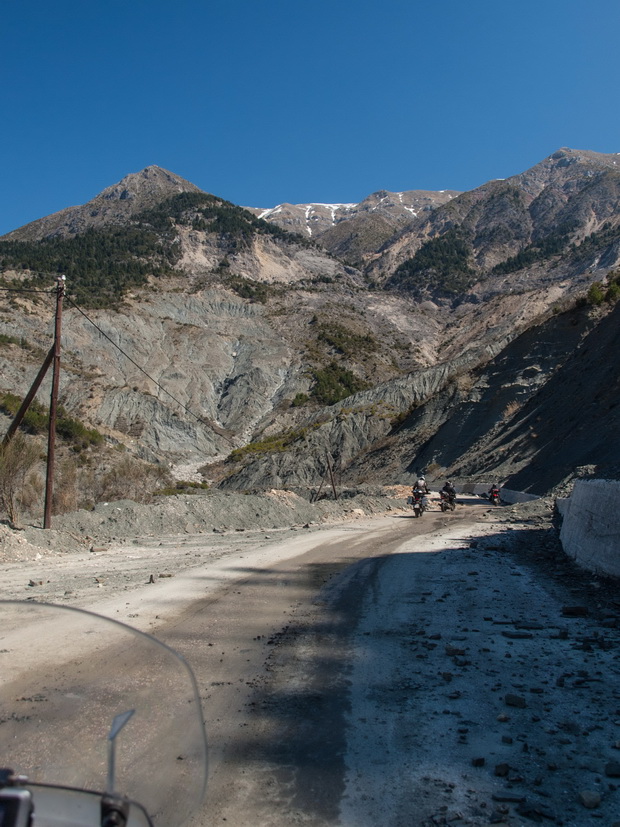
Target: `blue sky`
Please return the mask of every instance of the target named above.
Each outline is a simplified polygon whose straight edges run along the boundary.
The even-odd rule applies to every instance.
[[[208,191],[242,205],[269,207],[281,202],[354,202],[379,189],[470,189],[492,178],[507,177],[528,168],[562,146],[606,152],[620,152],[620,110],[618,106],[620,2],[612,0],[350,0],[4,0],[0,26],[0,67],[2,82],[0,144],[0,234],[68,206],[85,202],[129,173],[157,163]]]

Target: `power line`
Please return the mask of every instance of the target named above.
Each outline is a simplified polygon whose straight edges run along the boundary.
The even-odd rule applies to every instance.
[[[165,388],[127,353],[90,318],[69,296],[65,294],[65,299],[107,340],[160,390],[167,395],[187,413],[197,421],[213,429],[222,436],[226,436],[223,429],[218,428],[214,423],[203,418],[197,415]],[[42,290],[30,288],[12,288],[0,286],[0,291],[11,293],[37,293],[52,296],[56,293],[56,287],[52,287],[46,290]]]
[[[115,342],[70,298],[66,297],[67,301],[106,339],[139,370],[162,391],[171,398],[192,417],[202,424],[208,425],[209,427],[213,427],[213,423],[209,422],[198,416],[186,406],[164,387],[130,356]]]

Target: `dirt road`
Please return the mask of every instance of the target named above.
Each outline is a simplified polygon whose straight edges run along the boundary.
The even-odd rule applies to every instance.
[[[494,525],[475,522],[484,506],[471,505],[450,516],[430,512],[420,521],[403,514],[306,538],[307,551],[265,567],[239,566],[238,577],[158,630],[158,634],[188,657],[198,674],[209,731],[211,768],[208,801],[194,825],[347,825],[521,825],[545,819],[562,825],[615,824],[619,811],[620,684],[619,635],[592,606],[592,616],[563,616],[577,599],[522,550],[542,541],[533,529],[497,534]]]
[[[233,824],[335,823],[344,781],[344,751],[349,672],[353,655],[353,634],[368,580],[389,554],[396,551],[407,538],[428,532],[445,521],[437,512],[416,522],[408,515],[355,525],[313,535],[305,552],[262,569],[246,568],[235,583],[179,617],[180,638],[168,626],[157,633],[173,646],[181,648],[204,679],[204,705],[209,728],[211,774],[205,817],[196,824],[216,824],[225,820]],[[186,646],[188,627],[195,633],[194,643]],[[206,623],[208,631],[207,648],[201,639]]]
[[[173,570],[175,577],[117,593],[95,604],[93,609],[153,631],[187,658],[197,675],[209,734],[210,778],[206,804],[191,824],[280,827],[297,824],[354,827],[417,825],[525,825],[542,821],[569,826],[620,823],[620,633],[615,606],[600,599],[597,578],[565,579],[553,538],[545,527],[524,523],[510,527],[488,522],[486,506],[472,500],[448,516],[434,510],[417,521],[407,512],[323,529],[236,538],[234,547],[206,548],[204,538],[185,538],[182,555],[197,565]],[[137,548],[142,579],[151,561],[144,548]]]

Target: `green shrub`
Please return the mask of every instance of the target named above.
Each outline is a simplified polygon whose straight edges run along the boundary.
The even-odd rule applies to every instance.
[[[103,443],[104,436],[95,429],[87,428],[84,424],[68,415],[63,407],[59,405],[57,410],[56,433],[79,450],[90,445],[99,445]],[[35,435],[47,433],[49,425],[49,409],[35,399],[31,403],[21,424],[21,428],[27,432]],[[0,409],[13,418],[17,413],[22,403],[22,399],[14,394],[8,392],[0,396]]]
[[[351,356],[361,352],[373,352],[377,350],[377,343],[373,336],[369,333],[363,335],[354,332],[344,326],[337,323],[319,324],[317,338],[334,348],[340,353],[344,355]]]
[[[87,447],[90,445],[101,445],[104,441],[103,435],[96,430],[88,428],[81,422],[69,416],[61,406],[59,406],[56,427],[56,432],[69,442],[79,444],[83,447]]]
[[[616,270],[608,272],[608,286],[604,296],[606,303],[615,304],[620,298],[620,270]]]
[[[590,305],[598,306],[602,304],[605,299],[605,295],[602,283],[597,281],[591,284],[589,289],[587,293],[587,300]]]
[[[370,387],[349,370],[332,361],[326,368],[313,370],[314,384],[310,394],[318,403],[326,405],[332,405],[353,394]]]
[[[294,430],[290,430],[269,436],[260,441],[253,442],[232,451],[226,461],[237,462],[242,460],[247,456],[252,454],[271,453],[286,451],[290,445],[295,442],[305,438],[307,431],[306,427]]]
[[[35,399],[31,403],[22,421],[21,427],[25,431],[34,435],[46,432],[48,427],[48,416],[47,409]],[[7,392],[0,397],[0,409],[9,415],[14,417],[17,413],[22,403],[22,399],[14,394]]]
[[[620,282],[612,282],[609,286],[605,294],[605,301],[612,304],[616,302],[620,299]]]
[[[299,407],[305,405],[309,400],[309,395],[301,392],[296,394],[291,403],[291,407]]]
[[[272,285],[261,282],[257,282],[238,276],[231,276],[225,280],[225,284],[238,295],[251,301],[263,304],[267,302],[269,298],[278,293],[278,289]]]

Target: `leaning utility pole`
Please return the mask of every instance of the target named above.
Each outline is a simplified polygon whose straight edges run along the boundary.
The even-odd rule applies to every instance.
[[[317,502],[321,493],[323,486],[328,475],[329,475],[331,482],[335,500],[338,500],[338,495],[336,487],[332,465],[329,451],[326,450],[326,469],[317,492],[311,496],[310,502]]]
[[[338,500],[338,495],[334,478],[333,468],[332,467],[330,455],[328,451],[326,451],[326,455],[327,465],[329,473],[335,500]]]
[[[53,486],[55,451],[55,438],[60,366],[62,305],[65,287],[65,275],[58,277],[55,324],[55,335],[53,347],[53,374],[49,416],[47,466],[45,499],[44,522],[43,528],[47,529],[51,527],[51,514],[53,495]]]
[[[7,431],[3,440],[2,446],[6,446],[14,436],[36,394],[41,383],[54,357],[55,346],[53,344],[38,374]]]

